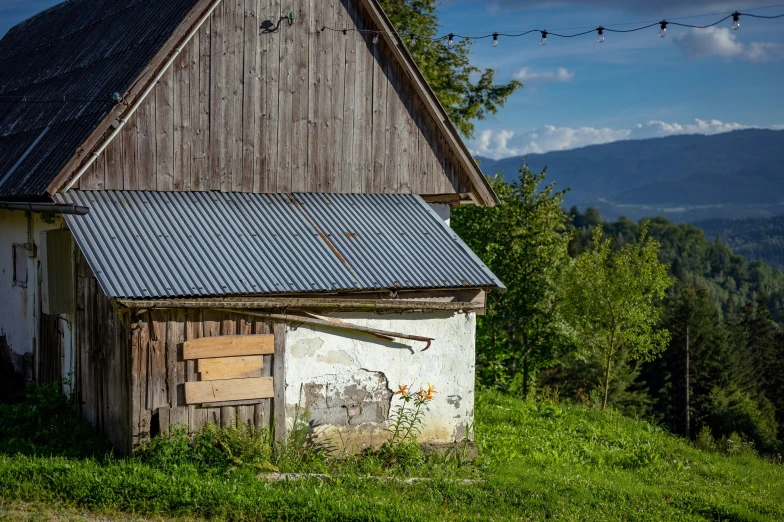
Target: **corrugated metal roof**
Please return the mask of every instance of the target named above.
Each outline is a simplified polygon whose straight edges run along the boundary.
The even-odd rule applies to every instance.
[[[110,297],[127,298],[221,296],[295,292],[356,291],[378,289],[411,289],[504,286],[419,196],[388,194],[262,194],[203,192],[75,191],[57,195],[56,201],[91,207],[87,216],[65,216],[68,225],[105,293]]]
[[[114,92],[125,93],[130,85],[154,56],[195,4],[197,0],[69,0],[46,10],[12,28],[0,41],[0,198],[26,198],[43,195],[47,187],[114,105],[111,97]],[[50,130],[41,138],[44,129]],[[28,101],[18,102],[22,96]]]

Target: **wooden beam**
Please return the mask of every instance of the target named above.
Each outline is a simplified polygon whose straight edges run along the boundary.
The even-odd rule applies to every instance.
[[[269,355],[274,353],[274,335],[227,335],[226,336],[204,337],[183,342],[183,356],[184,360],[222,357],[228,357],[258,355]]]
[[[290,308],[365,311],[402,310],[435,310],[458,311],[476,311],[484,308],[484,300],[478,301],[451,301],[427,299],[416,300],[398,299],[347,299],[330,297],[292,298],[262,297],[257,298],[223,299],[218,298],[138,300],[121,299],[117,301],[123,306],[132,309],[152,308],[158,309],[171,308],[259,309],[283,309]]]
[[[426,344],[422,351],[427,350],[434,339],[432,338],[377,329],[357,325],[341,321],[337,322],[299,315],[287,314],[280,314],[257,312],[253,312],[245,310],[230,310],[232,312],[292,323],[311,324],[336,328],[351,330],[370,334],[385,340],[390,340],[393,338],[405,339],[425,342]]]
[[[454,194],[433,194],[419,195],[426,203],[439,203],[448,204],[452,206],[456,206],[467,203],[474,203],[471,193],[456,193]]]
[[[254,378],[232,379],[225,380],[190,382],[185,382],[185,398],[187,404],[202,403],[209,403],[270,398],[274,396],[274,387],[273,378],[267,377]]]
[[[198,360],[198,369],[201,381],[246,378],[261,377],[263,366],[263,356],[257,356],[233,357],[207,358]]]

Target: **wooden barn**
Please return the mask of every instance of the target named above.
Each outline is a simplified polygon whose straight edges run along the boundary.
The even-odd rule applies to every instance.
[[[0,42],[0,348],[9,352],[18,370],[41,384],[64,379],[78,409],[124,453],[169,426],[243,423],[274,427],[277,437],[284,437],[299,407],[306,409],[317,432],[356,448],[383,442],[396,386],[433,384],[439,394],[429,405],[422,441],[450,443],[472,437],[476,314],[483,314],[487,292],[504,286],[449,228],[450,208],[461,204],[494,205],[496,196],[375,0],[68,0],[13,27]]]

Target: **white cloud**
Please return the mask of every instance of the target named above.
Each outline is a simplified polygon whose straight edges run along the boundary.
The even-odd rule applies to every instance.
[[[688,56],[697,57],[718,56],[728,61],[737,60],[743,60],[757,62],[765,62],[779,59],[784,57],[784,45],[770,42],[753,42],[746,44],[739,41],[735,32],[727,28],[710,27],[703,29],[696,29],[676,35],[674,39],[675,44]]]
[[[592,145],[630,139],[642,139],[682,134],[716,134],[753,127],[733,122],[695,119],[694,122],[681,124],[652,120],[628,129],[621,129],[586,127],[571,128],[548,125],[529,131],[520,133],[508,130],[485,130],[479,133],[478,137],[469,143],[470,150],[475,155],[496,159],[527,154],[572,149]],[[775,129],[784,128],[784,124],[769,127]]]
[[[566,68],[560,67],[552,71],[535,71],[529,67],[524,67],[512,75],[514,78],[519,80],[526,84],[551,83],[555,82],[560,83],[570,82],[574,77],[575,75],[574,71],[570,71]]]

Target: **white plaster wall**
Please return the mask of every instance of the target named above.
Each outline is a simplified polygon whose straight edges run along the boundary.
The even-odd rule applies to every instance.
[[[403,340],[390,342],[365,334],[334,328],[305,325],[288,330],[286,341],[285,362],[285,396],[288,425],[292,425],[295,407],[318,409],[313,399],[314,389],[324,393],[332,407],[326,416],[321,411],[314,411],[314,420],[329,422],[332,415],[339,423],[317,427],[317,432],[352,449],[380,443],[388,437],[388,421],[379,422],[378,405],[386,401],[385,414],[400,403],[398,396],[391,395],[402,384],[417,389],[430,383],[437,389],[436,399],[427,404],[420,442],[447,443],[470,438],[474,412],[475,348],[476,317],[474,313],[438,312],[389,314],[343,313],[332,315],[354,324],[391,331],[435,338],[427,351],[423,342]],[[351,421],[347,423],[338,408],[345,408]]]
[[[451,207],[447,204],[437,203],[429,203],[429,205],[438,215],[447,226],[450,226],[451,211]]]
[[[58,216],[50,223],[46,223],[40,214],[30,213],[31,224],[24,211],[12,210],[0,210],[0,335],[6,335],[12,353],[20,356],[26,353],[37,353],[38,314],[38,283],[40,279],[40,264],[38,254],[40,250],[40,232],[53,229],[59,229],[64,226],[62,218]],[[27,257],[27,287],[14,286],[13,261],[13,244],[21,244],[33,241],[37,247],[36,257]],[[73,315],[61,315],[61,329],[64,333],[62,370],[65,379],[73,368]],[[14,357],[15,365],[21,365],[21,357]]]

